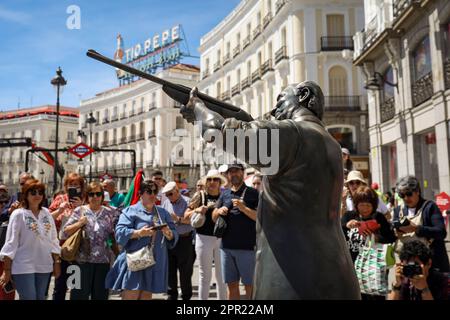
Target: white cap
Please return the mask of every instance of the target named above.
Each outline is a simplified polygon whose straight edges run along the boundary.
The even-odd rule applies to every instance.
[[[341,148],[343,154],[350,155],[350,153],[349,149],[345,148]]]
[[[104,200],[102,201],[106,202],[110,202],[111,201],[110,196],[108,191],[104,191]]]
[[[172,181],[171,181],[167,183],[164,187],[161,192],[164,194],[173,190],[177,187],[177,186],[176,182]]]
[[[221,173],[226,173],[228,170],[228,165],[224,164],[220,166],[219,165],[218,172]]]

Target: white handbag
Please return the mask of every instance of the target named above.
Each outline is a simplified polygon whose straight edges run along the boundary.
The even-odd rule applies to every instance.
[[[203,226],[205,222],[206,218],[205,215],[194,211],[192,214],[190,221],[191,226],[195,228],[199,228]],[[205,203],[205,195],[203,191],[200,191],[201,195],[201,201],[200,205],[204,205]]]
[[[133,272],[140,271],[151,267],[156,264],[153,252],[156,235],[156,231],[152,237],[151,244],[144,247],[134,252],[126,254],[127,265],[129,270]],[[162,222],[158,211],[155,205],[154,209],[155,208],[158,218],[154,214],[153,220],[154,224],[157,224],[159,217],[159,222]]]

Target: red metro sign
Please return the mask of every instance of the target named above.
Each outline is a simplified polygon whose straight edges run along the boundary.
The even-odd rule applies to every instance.
[[[442,212],[449,210],[450,210],[450,196],[444,192],[442,192],[436,196],[436,203],[439,208],[441,211]]]
[[[81,159],[94,152],[95,150],[83,143],[79,143],[69,149],[68,150],[70,153]]]

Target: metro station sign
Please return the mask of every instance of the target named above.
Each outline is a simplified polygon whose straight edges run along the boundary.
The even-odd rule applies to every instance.
[[[69,149],[68,148],[68,152],[72,154],[81,159],[94,152],[96,151],[84,143],[79,143],[77,144]]]

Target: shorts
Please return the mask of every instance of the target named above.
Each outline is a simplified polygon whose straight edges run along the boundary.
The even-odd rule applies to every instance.
[[[252,285],[255,266],[255,250],[250,250],[228,249],[220,248],[221,255],[222,273],[225,284],[226,283],[238,282],[241,278],[244,285]]]

